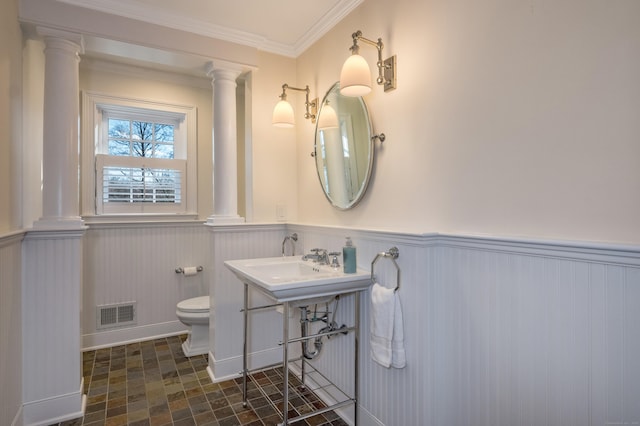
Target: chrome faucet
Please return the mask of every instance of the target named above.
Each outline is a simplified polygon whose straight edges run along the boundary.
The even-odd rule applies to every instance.
[[[327,250],[323,249],[318,253],[318,258],[317,263],[321,264],[322,265],[329,265],[329,259],[328,255]]]
[[[284,258],[285,254],[285,245],[287,241],[289,241],[291,246],[291,256],[295,255],[295,243],[298,239],[298,237],[297,233],[293,233],[293,234],[287,236],[283,239],[282,246],[282,255]]]
[[[313,253],[306,254],[301,258],[306,261],[311,260],[322,265],[329,265],[329,259],[328,254],[326,249],[319,248],[316,248],[309,250]]]

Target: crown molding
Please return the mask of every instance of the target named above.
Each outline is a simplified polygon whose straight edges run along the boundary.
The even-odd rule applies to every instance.
[[[234,29],[210,23],[197,19],[177,16],[161,10],[152,10],[134,2],[126,2],[115,0],[57,0],[60,2],[97,11],[129,18],[153,24],[247,46],[268,52],[290,57],[296,57],[309,47],[331,29],[354,9],[365,0],[344,0],[339,2],[320,19],[295,43],[291,45],[274,41],[253,33]]]
[[[341,1],[324,16],[319,20],[298,40],[294,46],[294,57],[297,57],[323,36],[363,2],[365,0],[350,0],[348,1]]]

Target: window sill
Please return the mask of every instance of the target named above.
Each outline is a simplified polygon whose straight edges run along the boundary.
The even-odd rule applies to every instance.
[[[125,225],[131,225],[137,227],[141,227],[147,225],[153,226],[166,225],[172,226],[184,224],[186,225],[203,224],[207,221],[199,219],[197,214],[111,214],[109,215],[87,216],[82,217],[86,225],[92,228],[101,227],[107,228],[110,227],[121,227]]]

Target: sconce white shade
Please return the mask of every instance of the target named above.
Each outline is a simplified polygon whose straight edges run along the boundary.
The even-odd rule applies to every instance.
[[[371,71],[365,59],[358,54],[352,54],[345,62],[342,68],[340,76],[340,93],[345,96],[355,97],[367,95],[371,90]]]
[[[273,112],[272,123],[274,126],[281,127],[290,128],[295,126],[294,112],[290,103],[285,100],[280,100],[276,105]]]
[[[322,130],[326,130],[339,127],[339,123],[336,111],[328,104],[326,104],[322,107],[318,122],[318,128]]]

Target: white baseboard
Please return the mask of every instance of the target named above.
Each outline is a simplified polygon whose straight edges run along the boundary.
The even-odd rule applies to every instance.
[[[23,410],[22,406],[20,406],[11,424],[11,426],[20,426],[24,425],[23,414]]]
[[[178,320],[168,322],[148,325],[110,330],[91,334],[86,334],[82,336],[82,351],[92,350],[148,340],[187,333],[189,328],[183,324]]]
[[[370,412],[359,404],[358,407],[359,421],[359,425],[364,426],[386,426]]]
[[[86,404],[86,395],[83,394],[84,382],[82,378],[78,391],[67,394],[52,397],[36,401],[28,402],[23,405],[22,415],[23,419],[22,424],[25,426],[41,426],[54,424],[65,421],[83,417],[85,412]]]
[[[209,366],[207,370],[213,382],[220,382],[231,379],[237,378],[242,372],[242,355],[220,360],[216,360],[212,353],[209,351]],[[265,350],[248,354],[248,366],[249,370],[259,369],[263,366],[268,366],[282,362],[282,348],[272,348]]]

